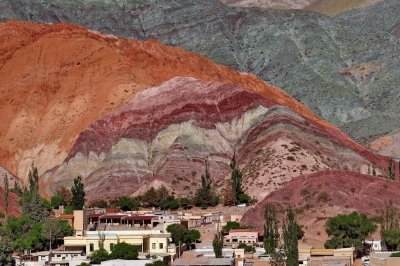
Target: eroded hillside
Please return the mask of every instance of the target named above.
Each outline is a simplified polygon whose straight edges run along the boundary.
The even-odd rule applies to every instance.
[[[251,72],[269,83],[281,88],[307,106],[316,114],[339,127],[356,140],[367,144],[380,137],[397,133],[400,129],[399,108],[400,41],[398,36],[400,5],[399,0],[388,0],[373,2],[365,0],[349,1],[310,1],[306,0],[292,1],[265,1],[272,3],[315,3],[315,8],[332,12],[357,6],[367,6],[345,12],[335,17],[327,17],[314,12],[302,10],[281,10],[229,7],[216,0],[200,1],[189,0],[173,1],[156,1],[144,0],[128,2],[120,1],[89,0],[69,2],[52,0],[38,1],[7,0],[0,3],[0,20],[11,19],[27,20],[43,22],[65,22],[76,23],[101,32],[132,38],[145,40],[154,38],[166,44],[180,47],[206,56],[214,61],[234,68],[240,71]],[[398,150],[393,146],[386,146],[378,150],[385,154],[399,157]]]

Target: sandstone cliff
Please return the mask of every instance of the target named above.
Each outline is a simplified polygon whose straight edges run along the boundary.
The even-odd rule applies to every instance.
[[[278,0],[259,1],[267,3],[315,4],[314,8],[334,11],[339,9],[374,3],[364,7],[351,10],[334,17],[327,17],[317,13],[300,10],[285,10],[229,7],[216,0],[199,1],[195,0],[172,1],[168,0],[113,1],[97,0],[70,1],[40,0],[2,0],[0,4],[0,20],[15,19],[42,22],[64,22],[75,23],[104,33],[144,40],[154,38],[166,44],[180,47],[204,55],[218,63],[230,66],[240,71],[253,73],[267,82],[284,90],[307,106],[316,114],[339,127],[353,138],[366,144],[380,137],[396,133],[400,130],[399,107],[400,42],[398,35],[398,15],[400,11],[400,1],[396,0],[373,1],[367,0],[298,0],[294,1]],[[400,157],[395,146],[386,146],[379,150],[384,154]]]
[[[60,163],[64,160],[80,132],[89,126],[94,121],[107,113],[115,110],[130,99],[138,92],[150,86],[159,84],[176,76],[190,76],[202,79],[235,83],[266,96],[273,101],[289,107],[309,118],[325,125],[330,126],[312,114],[308,109],[280,90],[269,85],[252,75],[239,73],[223,66],[218,65],[205,58],[183,50],[162,45],[155,41],[140,42],[121,39],[111,36],[104,36],[77,26],[63,24],[51,25],[15,22],[0,23],[0,111],[2,118],[0,122],[0,164],[20,178],[26,178],[32,161],[39,167],[40,174]]]

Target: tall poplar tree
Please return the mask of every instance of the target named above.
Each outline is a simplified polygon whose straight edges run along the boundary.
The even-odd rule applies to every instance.
[[[214,206],[218,204],[218,198],[216,197],[212,188],[212,183],[208,168],[206,164],[206,169],[204,174],[201,177],[201,187],[196,191],[194,199],[194,203],[196,206],[206,208],[210,206]]]
[[[264,247],[266,254],[272,255],[276,250],[278,246],[278,240],[279,236],[277,224],[276,213],[276,211],[275,206],[269,203],[266,207],[265,212],[264,236]]]
[[[298,251],[298,241],[299,231],[298,233],[300,226],[296,223],[294,211],[289,207],[287,211],[287,216],[286,221],[283,227],[284,244],[285,254],[287,259],[286,261],[286,265],[289,266],[298,266],[298,260],[299,256]]]
[[[7,174],[5,174],[4,177],[4,182],[5,198],[5,219],[7,222],[8,216],[9,200],[9,184]]]
[[[382,212],[381,217],[381,235],[383,243],[387,250],[398,250],[400,243],[400,214],[398,209],[393,206],[393,202],[391,201],[386,204],[385,208]]]
[[[83,184],[81,176],[79,176],[74,179],[74,183],[71,189],[72,195],[72,205],[74,210],[82,210],[85,203],[85,197],[84,184]]]
[[[216,258],[222,258],[223,240],[223,236],[221,232],[217,232],[214,237],[212,244],[213,246],[213,250]]]
[[[32,164],[31,169],[28,176],[29,184],[29,190],[26,188],[24,189],[22,197],[22,209],[23,213],[33,220],[37,222],[41,222],[45,220],[49,215],[49,214],[44,204],[42,199],[39,194],[39,177],[37,168]]]
[[[232,170],[231,175],[232,189],[234,200],[235,201],[234,204],[236,204],[240,202],[240,195],[244,194],[242,187],[242,182],[243,174],[240,170],[237,162],[236,159],[235,152],[234,154],[231,161],[230,166]]]

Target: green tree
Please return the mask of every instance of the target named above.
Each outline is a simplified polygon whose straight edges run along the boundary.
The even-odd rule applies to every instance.
[[[48,217],[49,215],[46,207],[42,199],[37,192],[33,191],[29,191],[25,189],[23,193],[22,202],[22,212],[33,220],[38,222],[42,221]]]
[[[39,190],[39,178],[37,166],[36,168],[32,162],[31,168],[28,174],[29,187],[29,191],[34,192],[38,192]]]
[[[101,264],[101,262],[106,261],[109,259],[109,254],[107,250],[103,249],[100,249],[93,252],[92,255],[89,256],[92,264]]]
[[[4,187],[5,193],[4,191],[5,195],[5,220],[7,221],[8,216],[9,200],[9,186],[7,174],[4,174]]]
[[[200,239],[201,235],[199,231],[194,229],[190,229],[186,234],[184,238],[184,242],[187,244],[189,244],[194,243]]]
[[[242,186],[243,174],[243,173],[239,168],[238,162],[236,160],[236,155],[235,152],[230,163],[231,173],[231,191],[228,190],[225,196],[224,203],[226,205],[231,205],[231,204],[235,205],[241,203],[250,203],[251,201],[251,197],[244,193]]]
[[[400,242],[400,230],[396,229],[388,229],[383,232],[382,236],[384,244],[387,250],[392,251],[394,251],[398,249]]]
[[[298,231],[300,227],[297,223],[295,218],[295,214],[291,208],[290,207],[287,211],[287,216],[285,224],[283,227],[284,244],[285,254],[287,259],[286,260],[286,265],[289,266],[297,266],[299,265],[298,260],[299,256],[298,251],[298,239],[299,233]]]
[[[278,240],[279,236],[277,223],[275,206],[269,203],[266,207],[265,212],[264,236],[264,247],[266,254],[270,254],[269,255],[273,254],[278,246]]]
[[[159,207],[158,194],[156,190],[152,187],[146,191],[142,196],[142,202],[145,207]]]
[[[42,199],[39,194],[39,180],[38,171],[36,167],[32,164],[31,171],[30,169],[28,177],[29,183],[29,190],[26,188],[24,189],[21,202],[22,202],[22,212],[33,220],[37,222],[43,221],[45,219],[49,216],[47,209]]]
[[[43,229],[42,234],[43,238],[49,242],[49,248],[50,248],[61,238],[65,236],[69,236],[73,234],[73,230],[71,226],[66,221],[52,218],[48,218],[44,221],[43,225]]]
[[[58,224],[57,220],[56,220],[52,218],[47,218],[44,222],[44,224],[42,234],[45,240],[49,241],[49,249],[52,249],[52,243],[59,237],[61,233]]]
[[[253,253],[255,252],[255,248],[252,246],[248,245],[244,243],[240,243],[237,247],[239,249],[245,249],[243,250],[247,253]]]
[[[285,258],[284,253],[282,247],[279,247],[279,248],[273,251],[271,255],[270,262],[271,266],[285,266]]]
[[[53,196],[50,200],[50,203],[52,208],[56,208],[64,204],[64,202],[63,198],[58,195]]]
[[[70,226],[66,220],[57,220],[60,233],[59,237],[70,236],[72,236],[74,233],[74,229]]]
[[[71,206],[66,206],[64,209],[64,214],[73,214],[73,207]]]
[[[223,254],[222,252],[223,246],[223,236],[221,232],[217,232],[214,237],[212,244],[213,246],[213,250],[216,258],[222,258]]]
[[[241,223],[239,223],[235,221],[228,221],[224,227],[223,228],[223,232],[224,234],[228,234],[231,229],[240,229],[242,228],[240,224]]]
[[[242,195],[241,193],[238,197],[238,201],[239,203],[243,203],[250,204],[252,201],[251,197],[248,195],[244,193]]]
[[[355,247],[357,251],[361,251],[363,241],[367,238],[369,234],[373,233],[376,229],[376,225],[365,215],[354,212],[346,215],[339,215],[332,217],[327,221],[326,228],[326,233],[330,236],[329,240],[325,242],[325,248],[340,248]]]
[[[180,224],[172,224],[167,227],[167,232],[171,233],[172,242],[176,244],[177,245],[184,244],[182,243],[190,244],[195,242],[200,239],[201,236],[199,231],[194,229],[190,230],[189,230],[184,226]]]
[[[178,199],[174,198],[169,200],[166,203],[167,208],[171,210],[175,210],[179,209],[180,205],[180,201]]]
[[[57,190],[55,195],[62,199],[63,200],[62,205],[67,206],[71,206],[72,204],[72,194],[71,190],[67,188],[63,185],[57,189]]]
[[[162,210],[169,209],[168,202],[174,198],[165,186],[160,186],[156,191],[156,197],[157,203],[153,203],[153,207],[160,207]]]
[[[190,199],[186,198],[179,198],[178,201],[179,199],[179,203],[180,207],[181,207],[186,210],[191,208],[193,207],[192,205],[192,201]]]
[[[171,233],[172,242],[178,245],[185,243],[185,238],[188,232],[188,229],[182,225],[180,224],[172,224],[167,227],[167,232]]]
[[[54,243],[60,240],[61,237],[73,234],[73,228],[65,221],[56,219],[48,218],[43,222],[38,222],[33,220],[26,215],[22,215],[21,217],[10,217],[7,221],[5,225],[1,227],[0,234],[0,238],[7,241],[12,249],[18,252],[28,249],[33,249],[40,250],[51,245],[48,243]]]
[[[391,201],[386,204],[385,208],[382,212],[381,217],[381,237],[385,246],[389,250],[397,250],[400,245],[400,215],[398,210],[394,207]]]
[[[9,218],[2,231],[2,238],[9,239],[10,243],[12,249],[18,252],[21,252],[27,249],[43,249],[46,245],[46,241],[43,237],[43,223],[34,221],[26,215],[21,215],[23,216],[17,218],[13,217]]]
[[[110,258],[111,259],[117,259],[132,260],[136,260],[138,256],[138,247],[134,245],[133,245],[123,242],[116,244],[111,251]]]
[[[94,201],[90,203],[90,207],[104,208],[108,208],[109,206],[108,202],[104,200],[97,200],[95,201]]]
[[[3,239],[0,240],[0,265],[6,266],[10,266],[14,265],[14,261],[12,257],[12,255],[13,251],[11,247],[11,243],[8,242],[8,240],[3,238]]]
[[[206,167],[206,171],[201,177],[201,187],[197,189],[197,190],[194,197],[194,202],[195,206],[199,207],[206,208],[210,206],[215,206],[217,205],[219,200],[218,199],[213,192],[211,184],[212,184],[211,178],[208,169],[207,165]]]
[[[117,202],[117,206],[123,211],[127,211],[136,210],[138,209],[138,204],[134,199],[124,196],[122,197],[120,197]]]
[[[235,203],[235,204],[239,203],[240,199],[239,198],[241,194],[244,194],[242,187],[242,183],[243,175],[239,168],[238,164],[236,160],[236,155],[234,152],[230,165],[232,171],[231,174],[232,189],[234,197]]]
[[[85,203],[85,197],[84,184],[83,184],[81,176],[79,176],[74,179],[74,183],[71,189],[72,197],[72,205],[74,210],[82,210]]]
[[[11,191],[19,196],[22,196],[23,191],[18,182],[16,181],[18,180],[14,180],[14,186],[11,190]]]
[[[388,172],[389,172],[388,178],[393,180],[395,179],[394,176],[395,171],[394,168],[394,162],[392,157],[390,157],[389,160]]]

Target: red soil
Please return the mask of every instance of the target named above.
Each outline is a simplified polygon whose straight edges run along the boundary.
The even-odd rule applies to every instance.
[[[382,209],[388,201],[392,201],[398,207],[400,207],[400,183],[392,180],[346,171],[332,170],[317,173],[297,178],[287,184],[283,188],[271,193],[270,195],[245,214],[242,221],[258,228],[262,227],[264,219],[264,211],[267,203],[277,204],[282,212],[288,205],[297,210],[298,216],[298,220],[304,227],[308,239],[314,244],[322,244],[327,237],[323,230],[326,222],[329,217],[342,213],[348,213],[354,211],[361,212],[373,216],[380,215]]]

